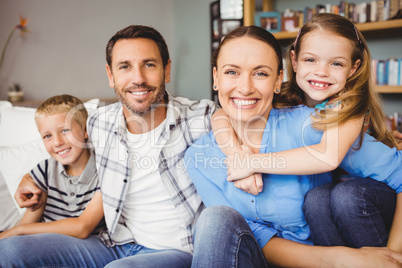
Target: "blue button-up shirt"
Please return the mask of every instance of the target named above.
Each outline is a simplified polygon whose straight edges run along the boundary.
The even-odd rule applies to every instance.
[[[262,249],[273,236],[280,237],[307,244],[312,244],[309,229],[302,210],[305,194],[314,187],[332,181],[329,173],[302,176],[290,175],[263,174],[264,187],[262,192],[256,196],[244,192],[234,187],[233,183],[227,182],[227,170],[223,161],[226,158],[217,145],[212,132],[190,146],[185,156],[185,160],[188,165],[188,171],[198,191],[206,206],[225,205],[233,208],[240,212],[247,221]],[[310,114],[315,110],[302,106],[291,109],[272,109],[261,141],[260,153],[277,152],[319,143],[323,133],[312,128]],[[372,176],[376,179],[387,183],[395,189],[401,188],[402,182],[401,171],[402,167],[400,153],[394,149],[389,148],[381,143],[375,142],[367,134],[363,142],[362,151],[355,152],[351,149],[340,166],[354,175]],[[367,160],[372,161],[376,167],[377,157],[384,152],[386,161],[392,161],[391,165],[381,162],[381,168],[375,170],[368,167],[370,163],[363,164]],[[273,157],[269,160],[271,165],[286,165],[283,159]],[[375,152],[376,157],[373,156],[374,150],[383,150]],[[386,177],[390,174],[394,176]]]

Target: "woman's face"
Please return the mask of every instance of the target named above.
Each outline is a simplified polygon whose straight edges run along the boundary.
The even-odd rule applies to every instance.
[[[278,60],[275,52],[273,48],[262,41],[249,37],[241,37],[229,41],[222,47],[217,60],[217,67],[213,69],[214,77],[214,86],[217,86],[219,100],[222,107],[229,117],[235,122],[250,123],[263,117],[267,119],[272,108],[273,95],[276,88],[280,88],[283,76],[282,70],[278,76]]]

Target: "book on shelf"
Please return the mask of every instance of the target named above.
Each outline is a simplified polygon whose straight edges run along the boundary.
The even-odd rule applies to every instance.
[[[285,18],[289,12],[298,17],[298,26],[299,28],[309,20],[311,19],[314,14],[321,13],[329,13],[338,14],[347,18],[354,23],[361,23],[381,21],[387,20],[395,16],[402,7],[402,0],[375,0],[357,4],[347,1],[340,1],[338,5],[324,4],[318,4],[312,7],[307,6],[301,11],[295,11],[287,9],[287,11],[282,13],[282,18]],[[286,32],[286,29],[282,30]]]
[[[374,83],[377,85],[382,86],[386,85],[391,86],[402,86],[402,59],[390,58],[386,60],[381,60],[373,59],[372,63],[373,77]]]
[[[391,115],[387,115],[387,126],[390,131],[392,131],[396,130],[400,132],[402,132],[402,117],[399,113],[395,112],[395,113]]]

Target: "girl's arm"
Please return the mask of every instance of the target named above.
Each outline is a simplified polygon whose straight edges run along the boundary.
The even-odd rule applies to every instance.
[[[328,247],[314,246],[302,244],[281,238],[277,237],[273,237],[263,248],[262,251],[269,265],[281,267],[365,267],[369,268],[384,267],[401,267],[402,263],[402,254],[398,253],[386,248],[365,247],[358,249],[343,247]]]
[[[402,192],[397,194],[397,200],[395,212],[393,221],[387,245],[389,248],[400,253],[402,253]]]
[[[292,175],[302,175],[317,174],[331,171],[338,167],[344,157],[359,135],[363,124],[363,118],[351,120],[338,127],[332,127],[324,132],[320,143],[318,144],[307,146],[275,153],[255,154],[250,154],[243,152],[238,152],[228,156],[228,179],[230,181],[243,178],[255,173],[287,174]],[[245,161],[250,164],[248,168],[244,168],[242,164]],[[281,159],[281,161],[264,161],[264,159],[276,159]],[[272,165],[272,163],[281,163],[281,165]]]
[[[252,153],[251,149],[247,147],[241,147],[236,134],[233,129],[231,125],[229,117],[226,114],[222,108],[213,114],[211,120],[212,129],[214,134],[215,139],[218,145],[222,152],[226,155],[234,154],[243,150],[247,152]],[[260,173],[255,173],[235,181],[234,184],[237,188],[254,195],[258,195],[262,191],[263,187],[263,182],[262,177]]]
[[[42,233],[58,233],[67,235],[83,239],[89,236],[99,223],[103,217],[103,209],[101,191],[97,191],[91,200],[88,205],[80,216],[75,218],[69,218],[61,220],[50,222],[30,223],[16,226],[10,236],[19,235],[24,235]]]
[[[213,114],[211,118],[211,124],[215,139],[219,147],[224,154],[227,155],[237,152],[241,150],[239,141],[236,134],[233,129],[229,118],[223,109],[220,109]]]

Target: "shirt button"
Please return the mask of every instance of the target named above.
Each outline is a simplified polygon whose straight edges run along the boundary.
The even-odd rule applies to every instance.
[[[119,211],[119,209],[116,209],[117,214]]]
[[[70,195],[71,196],[75,196],[75,193],[71,192]]]
[[[256,219],[257,220],[259,220],[258,216]]]
[[[254,203],[254,200],[251,200],[252,203]]]
[[[127,183],[127,179],[124,179],[124,183]]]

